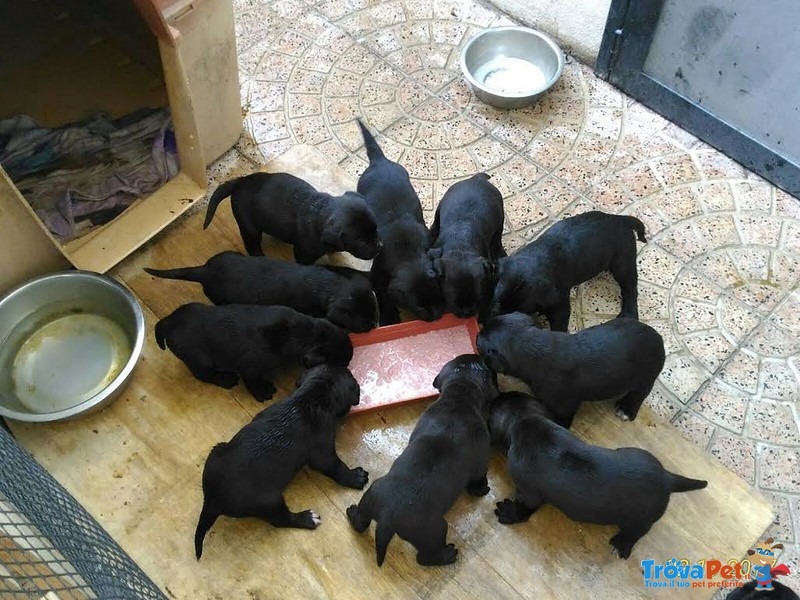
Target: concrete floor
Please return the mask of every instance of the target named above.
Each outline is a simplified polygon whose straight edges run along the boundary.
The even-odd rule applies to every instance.
[[[437,200],[452,182],[481,170],[488,171],[504,194],[508,229],[503,242],[511,253],[558,219],[594,208],[639,216],[647,225],[649,244],[639,246],[640,318],[661,331],[670,356],[648,403],[686,436],[773,500],[777,517],[769,533],[787,546],[781,558],[795,573],[783,581],[800,590],[800,432],[797,403],[800,398],[800,203],[595,77],[589,67],[571,61],[560,81],[539,105],[508,113],[479,104],[462,80],[458,68],[458,50],[472,34],[486,27],[516,23],[500,11],[472,0],[305,0],[235,0],[242,97],[247,130],[237,146],[211,169],[219,179],[244,162],[261,164],[299,143],[314,145],[356,177],[367,165],[354,117],[361,114],[389,155],[407,166],[430,221]],[[618,290],[610,279],[601,277],[576,289],[572,327],[581,328],[609,319],[618,311]]]

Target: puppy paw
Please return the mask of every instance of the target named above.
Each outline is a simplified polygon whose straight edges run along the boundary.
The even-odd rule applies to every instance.
[[[623,421],[629,421],[633,420],[630,417],[623,409],[618,407],[616,410],[616,416]]]
[[[371,520],[364,517],[356,504],[347,507],[346,514],[353,529],[360,533],[364,532],[369,525]]]
[[[450,543],[446,545],[444,555],[444,560],[445,564],[451,563],[456,561],[458,553],[458,549],[456,549],[454,543]]]
[[[518,510],[515,502],[510,499],[506,499],[497,503],[496,506],[495,513],[498,518],[498,521],[502,524],[513,524],[519,522]]]
[[[361,467],[357,467],[350,470],[348,479],[347,486],[359,490],[364,488],[368,481],[368,472]]]
[[[306,510],[296,514],[294,519],[296,528],[316,529],[321,522],[321,518],[313,510]]]
[[[471,482],[468,484],[466,489],[469,494],[473,496],[484,496],[489,493],[490,489],[488,484],[484,478],[483,480],[476,482]]]
[[[618,558],[623,559],[628,559],[632,551],[632,545],[620,538],[620,533],[611,538],[610,542],[612,549],[612,554]]]

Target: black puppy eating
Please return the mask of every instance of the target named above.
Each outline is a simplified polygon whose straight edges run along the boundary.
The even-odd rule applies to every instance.
[[[462,318],[478,315],[482,321],[488,317],[492,292],[492,278],[495,261],[507,255],[502,246],[502,238],[504,219],[502,193],[488,180],[491,176],[485,173],[478,173],[470,178],[456,183],[449,188],[439,202],[431,230],[432,247],[429,253],[433,258],[434,268],[440,278],[447,310]]]
[[[219,516],[261,518],[274,526],[313,529],[320,523],[319,517],[311,510],[294,513],[289,510],[282,493],[298,471],[307,465],[347,487],[361,490],[368,481],[368,473],[362,468],[349,469],[337,455],[335,445],[335,430],[338,418],[343,416],[359,402],[359,386],[347,368],[322,365],[309,370],[299,379],[297,388],[292,394],[260,412],[228,442],[215,445],[206,461],[202,480],[204,500],[195,535],[196,557],[201,558],[204,536]]]
[[[247,304],[287,306],[307,315],[325,318],[349,331],[366,332],[377,326],[378,320],[377,300],[367,276],[349,268],[302,265],[271,258],[244,256],[236,252],[222,252],[212,257],[202,266],[163,270],[144,268],[146,272],[157,277],[190,281],[201,283],[205,294],[214,304]]]
[[[441,565],[455,562],[457,553],[454,545],[446,543],[448,525],[444,515],[464,490],[475,496],[484,496],[489,490],[486,474],[489,460],[490,440],[484,415],[490,401],[498,395],[496,376],[477,355],[461,355],[447,363],[434,380],[434,385],[440,392],[439,398],[430,405],[420,417],[403,452],[394,462],[388,473],[374,482],[358,504],[347,508],[348,518],[355,531],[364,532],[372,520],[377,521],[376,538],[377,565],[382,566],[389,542],[395,533],[416,547],[418,563],[422,565]]]
[[[249,392],[260,402],[270,399],[276,389],[269,377],[277,368],[299,363],[308,368],[325,363],[347,366],[352,358],[353,350],[350,339],[344,330],[326,320],[310,317],[287,307],[279,306],[238,305],[210,306],[198,303],[190,303],[180,307],[155,325],[155,338],[161,350],[167,347],[183,361],[197,379],[228,389],[237,385],[240,375]]]
[[[512,392],[501,394],[490,406],[490,429],[492,441],[507,451],[509,472],[516,487],[515,498],[497,503],[496,515],[501,523],[508,524],[526,521],[541,505],[553,505],[574,521],[619,526],[619,532],[610,539],[613,550],[620,558],[627,559],[636,543],[665,512],[672,493],[702,489],[708,485],[706,481],[687,478],[667,471],[655,456],[639,448],[607,449],[585,443],[568,430],[551,421],[551,414],[546,407],[527,394]]]
[[[250,255],[264,256],[261,244],[262,232],[293,245],[294,257],[299,264],[311,264],[327,253],[345,251],[361,259],[370,260],[379,252],[381,244],[374,217],[361,194],[349,192],[337,197],[320,192],[304,180],[286,173],[255,173],[222,183],[211,196],[203,228],[208,228],[218,205],[226,197],[231,196],[232,210],[246,249]]]
[[[650,392],[665,362],[665,352],[662,338],[653,328],[634,319],[619,318],[570,334],[539,329],[529,315],[518,312],[491,318],[477,338],[478,350],[493,370],[520,378],[529,385],[535,397],[544,403],[555,414],[557,424],[569,427],[581,401],[597,401],[617,399],[617,415],[624,420],[634,420],[642,403]]]
[[[526,245],[513,255],[498,261],[492,313],[503,314],[518,311],[530,314],[543,313],[547,318],[552,330],[567,331],[570,314],[569,296],[571,288],[609,270],[621,287],[622,309],[619,316],[638,318],[637,295],[636,243],[633,231],[641,242],[646,242],[644,225],[639,219],[629,216],[607,214],[599,211],[590,211],[558,222],[545,231],[540,237]]]
[[[365,198],[377,220],[379,233],[383,246],[372,265],[372,280],[379,302],[381,324],[385,325],[400,322],[398,308],[405,308],[424,320],[431,321],[440,318],[444,312],[444,303],[439,281],[430,257],[426,253],[429,247],[429,233],[424,221],[419,199],[411,183],[406,169],[397,163],[387,159],[369,130],[358,119],[370,164],[359,179],[357,189]]]

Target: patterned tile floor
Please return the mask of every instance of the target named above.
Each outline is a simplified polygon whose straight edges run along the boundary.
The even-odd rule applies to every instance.
[[[787,545],[781,560],[800,572],[800,383],[800,203],[595,77],[590,68],[569,60],[560,82],[534,107],[507,113],[479,104],[459,75],[459,49],[475,31],[514,22],[505,15],[473,0],[234,0],[246,132],[234,150],[213,169],[217,177],[241,159],[261,164],[296,144],[312,144],[357,177],[367,164],[354,117],[361,114],[389,156],[407,166],[430,221],[437,200],[452,182],[481,170],[490,172],[505,198],[507,233],[503,239],[510,253],[558,219],[594,208],[639,216],[647,226],[649,243],[639,246],[640,316],[663,334],[668,352],[667,363],[648,403],[692,440],[773,499],[777,517],[769,533]],[[610,278],[600,277],[576,289],[572,328],[582,328],[610,318],[618,312],[618,289]],[[800,577],[795,575],[786,582],[800,590]]]

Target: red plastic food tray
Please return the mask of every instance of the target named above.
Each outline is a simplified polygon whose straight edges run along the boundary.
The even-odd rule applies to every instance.
[[[445,364],[457,355],[477,353],[476,340],[479,325],[475,319],[461,319],[451,315],[446,315],[435,322],[413,321],[378,328],[366,333],[350,335],[355,350],[349,368],[361,387],[361,402],[350,410],[353,413],[423,400],[435,396],[438,392],[433,386],[433,380]]]

